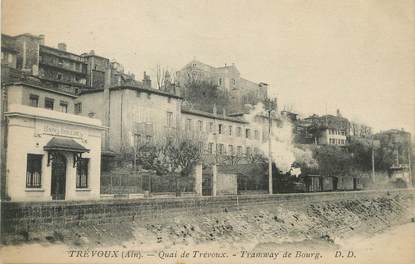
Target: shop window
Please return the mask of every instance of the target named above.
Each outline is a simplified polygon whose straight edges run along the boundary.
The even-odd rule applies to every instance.
[[[29,98],[30,102],[30,106],[34,107],[38,107],[39,97],[40,96],[36,95],[31,94]]]
[[[82,111],[82,104],[80,103],[76,103],[75,106],[75,114],[80,114]]]
[[[54,106],[54,99],[49,98],[45,98],[45,108],[51,110],[53,110]]]
[[[87,158],[81,158],[78,163],[77,170],[76,184],[76,188],[88,188],[88,175],[89,159]]]
[[[68,111],[68,103],[63,101],[61,101],[60,104],[60,108],[61,112],[67,113]]]
[[[42,161],[43,155],[31,154],[27,154],[27,160],[26,181],[26,187],[29,188],[40,188],[41,186],[41,171]]]

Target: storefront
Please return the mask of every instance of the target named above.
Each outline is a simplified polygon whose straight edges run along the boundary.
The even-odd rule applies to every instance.
[[[101,137],[103,129],[99,120],[81,116],[22,105],[15,104],[9,106],[5,115],[8,120],[6,162],[6,195],[13,201],[75,200],[86,200],[99,199],[100,192]]]

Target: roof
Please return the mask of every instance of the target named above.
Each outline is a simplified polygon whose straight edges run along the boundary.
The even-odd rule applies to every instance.
[[[66,96],[73,98],[77,98],[77,95],[74,94],[63,90],[58,88],[44,86],[46,85],[43,83],[39,83],[33,80],[27,79],[25,80],[11,81],[4,84],[6,86],[17,86],[22,85],[37,89],[42,90],[49,92]]]
[[[245,121],[244,119],[233,117],[220,115],[216,115],[212,113],[201,111],[200,110],[188,109],[182,107],[181,112],[184,113],[196,115],[214,119],[222,120],[240,123],[248,124],[250,122]]]
[[[54,137],[44,146],[44,150],[49,151],[63,151],[80,153],[89,152],[89,149],[86,148],[81,145],[74,140],[72,139]]]
[[[108,88],[111,90],[122,90],[127,89],[136,91],[156,94],[168,97],[171,97],[180,99],[183,97],[160,90],[156,89],[152,89],[144,88],[139,86],[127,85],[123,85],[121,86],[115,86]],[[86,89],[81,91],[80,94],[80,95],[85,94],[101,92],[105,91],[104,90],[104,88],[98,88],[94,89]]]

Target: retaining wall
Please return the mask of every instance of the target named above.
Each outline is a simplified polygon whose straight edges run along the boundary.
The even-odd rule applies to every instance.
[[[242,207],[265,205],[282,205],[288,207],[297,206],[303,206],[310,203],[317,203],[336,200],[350,200],[397,196],[414,201],[415,189],[396,190],[340,192],[283,194],[269,195],[263,194],[255,195],[208,197],[155,198],[142,199],[127,199],[73,202],[69,201],[37,202],[3,202],[1,210],[2,224],[2,235],[19,234],[23,232],[39,232],[56,228],[66,228],[74,226],[96,225],[129,221],[145,221],[153,219],[168,219],[175,215],[196,215],[235,210]]]

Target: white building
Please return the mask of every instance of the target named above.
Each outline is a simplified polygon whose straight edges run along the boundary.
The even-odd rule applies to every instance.
[[[6,85],[7,102],[4,115],[6,122],[3,150],[6,158],[5,165],[5,196],[12,201],[80,200],[100,199],[100,191],[101,136],[104,128],[100,120],[71,114],[76,107],[76,96],[59,91],[49,90],[44,87],[22,82]]]

